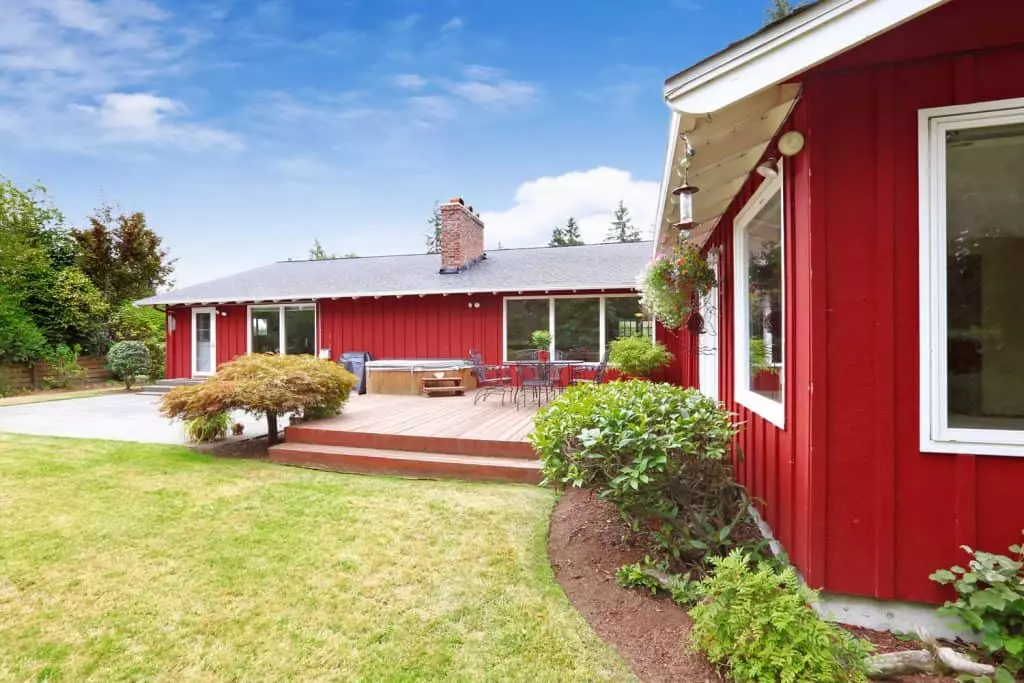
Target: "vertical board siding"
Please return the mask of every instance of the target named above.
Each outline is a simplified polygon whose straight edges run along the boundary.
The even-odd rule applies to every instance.
[[[174,332],[166,331],[166,378],[171,379],[191,378],[191,307],[177,306],[167,308],[167,315],[174,318]]]
[[[223,305],[217,307],[216,332],[217,345],[216,354],[218,367],[238,357],[247,353],[247,305]]]
[[[334,359],[347,351],[369,351],[374,358],[397,359],[466,358],[471,348],[479,349],[487,362],[500,362],[502,354],[502,297],[498,295],[430,295],[421,297],[321,300],[320,305],[320,329],[321,347],[330,348]]]
[[[815,393],[827,397],[810,415],[825,424],[819,456],[827,460],[825,532],[823,539],[824,587],[830,591],[901,600],[937,602],[949,596],[926,578],[936,568],[964,562],[958,544],[966,543],[1000,553],[1020,537],[1024,516],[1019,494],[1024,488],[1024,458],[921,453],[919,445],[918,202],[918,110],[925,108],[1024,96],[1024,3],[956,0],[816,69],[804,79],[803,103],[808,104],[803,129],[808,141],[814,183],[796,190],[810,208],[815,244],[823,247],[823,263],[825,298],[810,297],[810,319],[823,318],[823,325],[813,324],[814,343],[826,346],[827,364],[811,367]]]
[[[787,300],[785,318],[785,378],[786,425],[783,430],[735,401],[735,355],[733,233],[735,216],[756,190],[762,178],[753,174],[708,240],[706,249],[719,249],[720,261],[718,314],[719,372],[719,398],[742,426],[734,444],[734,464],[737,477],[747,488],[764,520],[811,585],[819,586],[823,577],[812,558],[810,515],[812,483],[809,438],[799,436],[798,429],[809,429],[810,395],[809,369],[811,361],[808,346],[810,323],[807,318],[809,289],[806,285],[809,274],[808,221],[806,213],[798,210],[796,187],[807,182],[807,163],[799,158],[786,163],[784,195],[784,275]],[[677,353],[686,360],[678,364],[683,385],[698,386],[697,340],[694,335],[683,332],[677,342]],[[803,105],[798,105],[793,117],[801,117]]]

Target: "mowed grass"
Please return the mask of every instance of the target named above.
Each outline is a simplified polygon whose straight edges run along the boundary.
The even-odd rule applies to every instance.
[[[405,480],[320,473],[252,461],[210,458],[181,447],[0,435],[0,680],[419,681],[588,681],[632,679],[623,662],[597,638],[556,585],[546,558],[546,535],[553,494],[537,487]]]

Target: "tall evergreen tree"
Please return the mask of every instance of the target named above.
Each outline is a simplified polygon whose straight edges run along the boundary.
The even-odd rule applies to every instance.
[[[564,229],[561,227],[557,226],[552,229],[551,238],[547,246],[552,247],[559,247],[566,246],[565,240]]]
[[[617,207],[614,212],[614,217],[604,242],[634,242],[641,241],[640,230],[632,224],[628,208],[624,204],[622,200],[620,200]]]
[[[313,245],[309,251],[309,260],[326,260],[336,258],[336,255],[327,251],[321,244],[318,239],[315,239]]]
[[[769,0],[769,6],[766,12],[765,23],[770,24],[785,18],[797,10],[800,6],[804,4],[802,0]]]
[[[438,254],[441,250],[441,241],[442,223],[441,212],[439,203],[435,201],[432,213],[427,222],[429,229],[425,236],[426,249],[428,254]]]
[[[573,217],[570,217],[563,231],[565,246],[576,246],[584,244],[580,234],[580,229],[577,223]]]

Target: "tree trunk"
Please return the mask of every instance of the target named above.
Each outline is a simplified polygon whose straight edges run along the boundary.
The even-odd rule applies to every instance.
[[[268,445],[274,445],[280,442],[278,431],[278,414],[268,412],[266,416],[268,428]]]

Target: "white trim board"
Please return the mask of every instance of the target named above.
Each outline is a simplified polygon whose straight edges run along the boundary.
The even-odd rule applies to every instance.
[[[734,358],[734,400],[743,405],[781,429],[785,427],[786,406],[785,401],[788,366],[786,356],[788,344],[785,326],[788,291],[786,284],[786,238],[785,203],[783,178],[784,163],[780,162],[778,175],[773,179],[765,180],[736,216],[734,223],[733,240]],[[781,401],[774,401],[751,390],[749,386],[749,348],[748,281],[745,231],[750,222],[757,214],[777,193],[780,197],[781,228],[780,235],[782,294],[780,298],[783,331],[780,375]]]
[[[219,313],[215,307],[196,307],[191,309],[190,367],[192,377],[209,377],[216,373],[217,366],[217,320]],[[210,315],[210,371],[199,372],[197,368],[197,327],[196,323],[197,315]]]
[[[920,449],[926,453],[946,453],[1000,456],[1024,456],[1024,430],[980,429],[951,428],[948,423],[948,359],[947,300],[946,169],[946,135],[950,131],[1018,123],[1024,123],[1024,98],[924,109],[919,112],[919,251],[920,389]]]
[[[716,112],[758,92],[789,79],[807,70],[943,4],[949,0],[823,0],[753,35],[670,78],[666,84],[664,95],[671,108],[683,113],[700,114]]]

